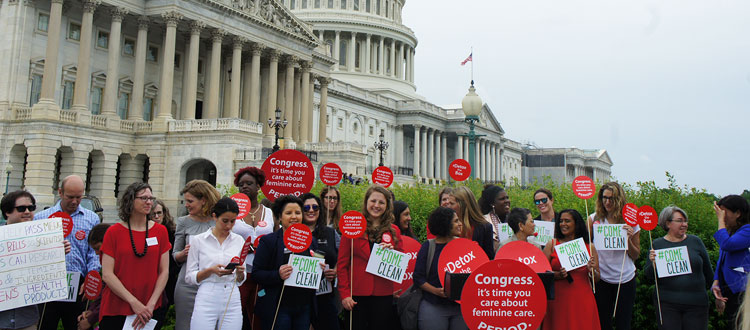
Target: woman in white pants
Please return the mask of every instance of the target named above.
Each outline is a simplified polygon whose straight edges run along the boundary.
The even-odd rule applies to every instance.
[[[233,257],[240,255],[244,242],[241,236],[232,232],[235,221],[239,212],[238,205],[231,198],[225,197],[217,202],[212,211],[216,226],[201,234],[191,237],[191,251],[188,257],[185,281],[191,284],[199,286],[195,301],[191,322],[191,330],[198,330],[214,329],[218,326],[226,330],[240,330],[242,326],[242,313],[238,286],[245,282],[245,268],[243,264],[238,264],[233,267],[227,268]]]

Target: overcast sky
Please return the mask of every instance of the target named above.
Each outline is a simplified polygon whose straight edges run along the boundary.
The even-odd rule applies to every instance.
[[[606,148],[614,163],[613,176],[628,183],[653,179],[660,186],[666,186],[665,170],[675,174],[678,184],[701,188],[720,195],[738,193],[750,188],[750,35],[750,1],[696,0],[651,1],[573,0],[406,0],[403,22],[414,30],[419,41],[415,59],[417,92],[437,105],[458,104],[467,92],[470,78],[469,65],[459,65],[474,48],[474,76],[479,95],[493,110],[506,132],[506,137],[522,142],[531,141],[542,147]]]

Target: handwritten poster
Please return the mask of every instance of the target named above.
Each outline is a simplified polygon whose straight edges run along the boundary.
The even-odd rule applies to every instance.
[[[545,246],[548,242],[554,238],[554,229],[555,223],[552,221],[535,220],[535,232],[537,235],[535,238],[537,243],[542,246]]]

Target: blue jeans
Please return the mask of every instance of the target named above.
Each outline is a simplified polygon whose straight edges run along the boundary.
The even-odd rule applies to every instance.
[[[309,330],[311,322],[310,323],[311,310],[312,306],[307,304],[300,306],[280,306],[276,319],[276,323],[272,330]],[[264,327],[266,329],[271,329],[273,324],[273,316],[269,315],[268,317],[263,317]]]

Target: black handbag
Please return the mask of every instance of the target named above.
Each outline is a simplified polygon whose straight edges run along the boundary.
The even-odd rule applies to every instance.
[[[422,299],[423,292],[421,288],[413,284],[397,299],[397,310],[401,326],[403,330],[418,330],[418,318],[419,306]],[[426,274],[429,277],[430,270],[434,255],[436,245],[434,239],[430,239],[429,241],[429,245]]]

